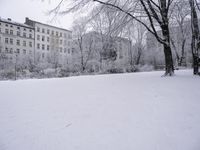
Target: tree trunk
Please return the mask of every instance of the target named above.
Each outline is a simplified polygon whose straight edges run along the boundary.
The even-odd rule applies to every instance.
[[[174,73],[174,69],[172,55],[171,48],[168,44],[164,44],[164,48],[165,60],[165,74],[163,75],[168,76],[166,75],[172,76]]]
[[[189,0],[190,5],[191,9],[191,21],[192,35],[192,39],[191,46],[193,58],[193,74],[195,75],[199,75],[199,57],[200,41],[199,29],[198,22],[198,18],[196,10],[194,3],[194,0]]]
[[[171,38],[170,37],[170,41],[174,49],[176,57],[176,61],[179,66],[180,58],[178,52],[173,39]]]
[[[179,66],[182,66],[183,65],[183,61],[185,58],[185,45],[186,39],[184,39],[182,43],[181,50],[181,56],[179,64]],[[184,64],[185,66],[185,63]]]
[[[160,23],[160,26],[162,30],[162,34],[164,39],[164,43],[163,43],[165,59],[165,74],[163,75],[168,76],[166,75],[172,76],[174,73],[174,68],[173,64],[172,53],[170,45],[170,40],[169,23],[168,13],[169,7],[168,9],[169,3],[167,6],[167,2],[166,0],[162,0],[160,1],[162,18],[162,23]]]
[[[199,60],[198,56],[197,56],[193,54],[193,74],[195,75],[199,75]]]
[[[163,75],[168,76],[166,75],[172,76],[174,73],[174,68],[173,64],[172,53],[170,45],[170,37],[168,25],[167,23],[163,25],[162,28],[162,32],[165,42],[163,45],[164,49],[165,61],[165,74]]]

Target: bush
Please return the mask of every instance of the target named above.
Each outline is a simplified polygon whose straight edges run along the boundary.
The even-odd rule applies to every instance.
[[[140,66],[142,65],[137,66],[138,70],[141,72],[149,71],[153,71],[154,69],[155,68],[151,65],[146,64],[144,65]]]
[[[110,74],[117,73],[124,73],[124,69],[122,68],[112,68],[107,70],[106,69],[106,73],[112,73]]]
[[[0,76],[1,80],[14,79],[15,79],[15,75],[14,71],[4,71],[0,73]]]
[[[58,77],[66,77],[70,76],[70,70],[66,69],[60,69],[59,72]]]

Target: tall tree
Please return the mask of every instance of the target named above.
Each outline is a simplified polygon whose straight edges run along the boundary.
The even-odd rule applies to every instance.
[[[94,43],[92,38],[88,38],[86,37],[87,25],[87,19],[85,18],[79,18],[79,19],[74,21],[73,31],[74,33],[74,37],[76,42],[75,43],[79,52],[77,53],[79,58],[80,58],[81,71],[84,72],[86,69],[88,62],[91,57],[93,48],[93,43]]]
[[[187,0],[176,0],[174,3],[173,11],[172,16],[172,20],[171,22],[173,27],[172,28],[171,32],[176,32],[176,36],[175,33],[172,33],[171,39],[171,43],[175,51],[176,56],[177,60],[179,66],[181,66],[185,63],[182,62],[186,61],[186,59],[185,48],[189,32],[190,27],[188,24],[188,17],[190,13],[189,5]]]
[[[199,75],[199,58],[200,42],[200,35],[198,22],[198,18],[195,4],[195,0],[189,0],[189,2],[191,10],[191,23],[192,35],[192,39],[191,46],[193,58],[193,74],[195,75]]]

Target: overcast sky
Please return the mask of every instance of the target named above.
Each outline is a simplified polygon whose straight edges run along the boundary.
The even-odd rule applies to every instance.
[[[0,0],[0,17],[5,19],[10,18],[13,20],[17,22],[24,23],[25,21],[25,17],[29,17],[29,18],[40,22],[49,24],[64,28],[69,29],[71,29],[72,24],[73,20],[73,15],[69,14],[70,15],[60,16],[58,17],[52,21],[52,16],[47,15],[48,10],[55,8],[55,7],[59,0],[44,0],[43,2],[40,0]]]

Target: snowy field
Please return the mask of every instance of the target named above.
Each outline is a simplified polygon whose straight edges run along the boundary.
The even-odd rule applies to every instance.
[[[135,73],[131,74],[105,75],[72,77],[59,79],[53,79],[6,81],[0,81],[0,150],[200,150],[200,77],[194,77],[191,70],[176,71],[176,76],[172,77],[161,77],[163,72]]]

